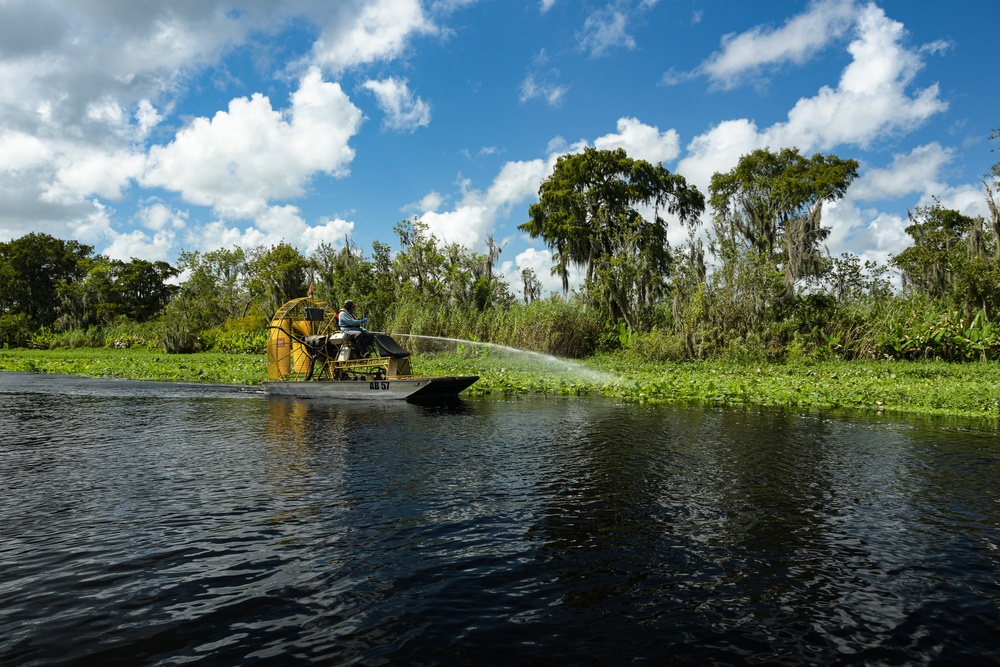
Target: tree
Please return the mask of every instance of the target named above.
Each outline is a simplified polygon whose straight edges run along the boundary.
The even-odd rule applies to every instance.
[[[983,182],[985,190],[987,206],[990,214],[990,222],[989,227],[994,237],[1000,239],[1000,206],[996,199],[998,182],[991,183],[984,180]],[[995,249],[995,259],[1000,261],[1000,243],[997,243]],[[1000,167],[994,166],[995,171]]]
[[[165,282],[178,276],[179,272],[167,262],[161,261],[151,262],[147,260],[132,258],[128,263],[117,260],[111,260],[114,274],[114,297],[118,306],[117,313],[137,322],[145,322],[157,316],[164,308],[178,288]]]
[[[373,316],[373,321],[385,323],[391,321],[397,304],[397,295],[399,290],[400,282],[393,270],[392,261],[392,250],[390,246],[375,240],[372,245],[372,253],[373,289],[368,299],[369,311]]]
[[[863,264],[860,257],[852,253],[844,253],[838,258],[834,258],[829,271],[825,276],[822,286],[827,294],[842,306],[874,299],[884,301],[891,299],[893,291],[890,281],[885,277],[889,270],[888,267],[871,260],[865,260]]]
[[[992,165],[990,172],[991,175],[994,180],[1000,181],[1000,160]],[[1000,140],[1000,128],[993,129],[993,134],[988,138],[992,141],[995,140]],[[996,148],[991,150],[997,150]]]
[[[482,254],[471,251],[460,244],[448,244],[442,249],[443,263],[443,272],[441,276],[442,293],[448,305],[463,310],[481,312],[498,305],[508,305],[513,298],[505,282],[496,278],[494,274],[494,265],[503,249],[490,236],[487,240],[487,254]]]
[[[166,282],[180,273],[167,262],[160,261],[154,262],[134,258],[128,262],[101,256],[88,261],[89,267],[83,280],[62,280],[58,287],[60,306],[60,316],[56,323],[57,327],[64,330],[77,327],[83,328],[93,325],[110,325],[117,319],[123,317],[136,322],[146,322],[159,315],[179,288]]]
[[[892,258],[892,264],[902,271],[905,285],[934,298],[939,298],[954,290],[956,278],[956,263],[958,254],[966,252],[966,242],[975,220],[954,210],[945,209],[937,202],[930,206],[920,206],[907,214],[911,224],[904,230],[914,240],[914,245],[907,248]]]
[[[707,267],[705,263],[705,251],[702,239],[696,237],[694,230],[690,230],[688,243],[681,247],[678,253],[681,259],[673,276],[671,314],[674,331],[681,336],[684,346],[684,354],[689,357],[700,357],[704,340],[704,324],[707,320],[706,313],[706,290]]]
[[[1000,190],[1000,160],[992,165],[990,171],[982,181],[985,189],[986,199],[987,206],[990,214],[990,228],[995,238],[1000,239],[1000,204],[998,204],[996,197],[998,190]],[[996,129],[990,137],[990,141],[1000,139],[1000,129]],[[995,251],[997,260],[1000,261],[1000,243],[997,243]]]
[[[823,203],[840,200],[857,175],[858,161],[817,154],[805,159],[794,147],[775,153],[763,148],[743,156],[731,172],[714,174],[710,186],[710,203],[715,212],[714,223],[715,237],[710,249],[725,261],[737,261],[742,251],[749,251],[784,275],[785,297],[793,298],[796,282],[803,277],[820,275],[824,269],[819,244],[829,236],[829,229],[821,225]]]
[[[230,317],[238,317],[250,304],[251,298],[246,287],[248,269],[242,249],[235,246],[233,250],[221,249],[204,254],[196,252],[182,252],[179,257],[181,269],[188,275],[178,292],[166,307],[161,323],[163,348],[169,353],[192,352],[200,347],[199,335],[204,331],[222,325]]]
[[[269,319],[286,301],[306,295],[308,284],[309,262],[298,249],[284,242],[269,247],[261,246],[251,249],[248,253],[248,288],[263,315]]]
[[[911,223],[905,230],[915,243],[892,258],[891,263],[902,271],[904,284],[913,291],[961,308],[970,316],[973,311],[984,310],[987,318],[992,319],[1000,306],[1000,262],[996,258],[997,239],[994,233],[985,229],[983,218],[966,216],[955,210],[945,209],[936,201],[933,205],[918,207],[907,215]]]
[[[530,266],[521,270],[521,276],[523,287],[523,298],[525,303],[531,303],[537,300],[541,297],[542,286],[534,270]]]
[[[402,220],[393,228],[399,239],[401,248],[393,262],[393,268],[401,280],[402,298],[406,298],[411,295],[426,303],[442,298],[444,290],[445,257],[438,246],[436,237],[429,233],[428,225],[417,218],[410,220]]]
[[[31,233],[18,239],[5,243],[0,243],[0,314],[24,314],[36,326],[51,326],[59,316],[58,288],[61,283],[79,281],[87,274],[92,258],[93,248],[75,241],[63,241],[43,233]]]
[[[379,326],[382,322],[384,303],[377,300],[376,271],[374,264],[365,257],[361,250],[346,238],[344,246],[338,250],[328,243],[321,243],[310,257],[310,264],[319,279],[316,288],[316,296],[336,306],[343,304],[347,299],[352,299],[359,304],[367,316],[371,317],[373,326]]]
[[[518,227],[535,238],[542,238],[554,253],[555,266],[552,273],[562,279],[564,293],[568,292],[569,266],[585,268],[587,295],[591,303],[613,319],[636,327],[643,311],[665,292],[672,263],[664,214],[675,215],[683,224],[696,225],[704,208],[704,196],[681,176],[669,172],[664,167],[628,157],[624,150],[601,150],[586,148],[583,153],[559,157],[551,176],[539,188],[539,202],[529,208],[530,220]]]
[[[220,325],[230,318],[245,317],[255,297],[250,287],[251,269],[243,249],[234,245],[232,249],[220,248],[207,253],[182,251],[179,256],[180,269],[188,276],[181,286],[181,294],[186,302],[186,312],[195,320],[197,328],[209,328]]]
[[[261,317],[268,319],[288,300],[306,295],[309,262],[299,251],[285,242],[274,246],[258,246],[245,251],[235,246],[232,250],[220,249],[203,255],[196,252],[181,254],[182,267],[188,274],[178,293],[168,304],[161,322],[164,348],[169,352],[189,352],[201,348],[200,336],[205,331],[222,325],[232,318],[246,318],[254,306]]]
[[[475,307],[480,311],[497,306],[508,307],[513,303],[515,299],[506,282],[496,276],[494,270],[505,244],[498,244],[491,234],[487,239],[487,250],[485,254],[467,253],[467,260],[474,278],[471,299]]]

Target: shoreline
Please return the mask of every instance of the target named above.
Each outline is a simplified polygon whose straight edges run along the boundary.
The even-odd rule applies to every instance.
[[[803,409],[847,409],[876,415],[884,413],[958,417],[1000,420],[1000,364],[991,361],[964,364],[932,361],[807,361],[779,364],[740,364],[717,361],[685,362],[655,362],[620,354],[605,354],[579,361],[550,358],[542,362],[528,354],[509,356],[490,351],[466,351],[418,355],[414,360],[414,372],[426,375],[480,375],[480,380],[467,391],[467,395],[592,395],[644,405],[689,404]],[[215,353],[173,354],[145,349],[76,348],[51,350],[0,350],[0,371],[53,373],[136,380],[255,386],[266,380],[265,356]]]

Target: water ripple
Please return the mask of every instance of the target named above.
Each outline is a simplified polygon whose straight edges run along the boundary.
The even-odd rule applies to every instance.
[[[0,665],[469,664],[612,664],[642,660],[681,664],[957,664],[1000,655],[995,629],[1000,621],[1000,495],[995,487],[1000,455],[993,432],[819,415],[638,407],[583,400],[472,400],[445,407],[351,404],[282,400],[209,388],[0,375],[0,465],[7,494],[0,496]]]

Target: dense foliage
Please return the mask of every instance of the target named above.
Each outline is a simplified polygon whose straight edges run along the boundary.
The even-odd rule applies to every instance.
[[[569,267],[573,265],[586,269],[582,297],[587,304],[607,314],[612,321],[623,321],[631,330],[646,325],[657,304],[666,296],[673,262],[664,215],[674,215],[681,223],[694,227],[705,207],[704,196],[681,176],[672,174],[661,166],[629,158],[621,148],[613,151],[587,148],[581,153],[559,157],[551,176],[541,185],[538,202],[529,208],[530,220],[519,227],[535,238],[542,238],[554,252],[555,271],[562,280],[564,292],[568,291]],[[652,207],[652,215],[647,218],[640,209]]]
[[[138,259],[125,262],[94,255],[93,248],[74,241],[63,241],[44,234],[33,233],[6,243],[0,243],[0,342],[10,347],[23,346],[29,343],[33,336],[53,328],[60,331],[85,330],[91,327],[109,327],[123,321],[140,325],[160,315],[178,288],[165,282],[179,273],[166,262],[154,262]]]
[[[719,359],[750,363],[812,359],[933,359],[963,361],[1000,359],[1000,209],[995,201],[1000,165],[983,177],[990,219],[970,217],[936,203],[911,210],[907,232],[914,242],[884,267],[851,254],[831,258],[822,245],[830,230],[822,225],[823,205],[841,199],[857,175],[858,162],[820,153],[807,158],[794,149],[758,150],[743,157],[732,171],[713,176],[708,199],[714,213],[710,225],[702,226],[706,197],[679,175],[616,151],[589,150],[560,158],[521,229],[545,241],[554,251],[553,274],[568,279],[569,267],[580,267],[586,278],[578,291],[544,295],[534,271],[522,270],[519,285],[508,285],[497,270],[504,246],[489,238],[484,254],[438,240],[418,218],[396,224],[397,249],[377,240],[367,253],[348,239],[342,248],[323,244],[307,256],[290,244],[181,253],[178,266],[136,259],[126,262],[96,255],[89,246],[36,233],[0,245],[0,343],[5,347],[141,347],[172,352],[262,353],[270,317],[282,303],[311,291],[334,305],[352,297],[375,329],[396,334],[483,341],[567,357],[619,351],[654,360]],[[667,241],[668,224],[686,231],[687,242],[674,248]],[[408,344],[419,349],[425,339],[413,337]],[[894,286],[891,269],[901,278]]]

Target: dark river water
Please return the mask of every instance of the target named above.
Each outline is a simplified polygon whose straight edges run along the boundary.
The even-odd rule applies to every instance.
[[[651,408],[584,399],[468,399],[443,407],[272,399],[239,389],[0,373],[0,665],[473,665],[768,664],[972,665],[1000,663],[1000,441],[995,425],[709,408]]]

